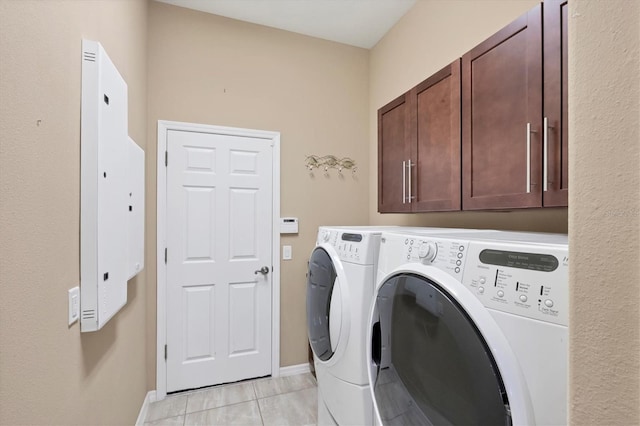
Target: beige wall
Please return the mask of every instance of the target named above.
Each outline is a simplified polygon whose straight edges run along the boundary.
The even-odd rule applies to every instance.
[[[569,204],[571,265],[570,270],[571,302],[570,323],[570,416],[572,425],[636,425],[640,422],[640,272],[640,2],[624,0],[572,0],[570,4],[569,39],[569,91],[570,177],[571,187]]]
[[[367,109],[368,87],[368,51],[335,43],[154,2],[149,3],[148,159],[156,158],[156,126],[159,119],[276,131],[281,132],[281,216],[297,216],[300,220],[300,235],[282,237],[282,243],[293,247],[293,261],[281,261],[281,366],[306,363],[305,272],[307,257],[314,245],[318,226],[324,224],[362,224],[368,220],[368,126]],[[154,389],[155,365],[154,351],[155,343],[155,191],[155,159],[146,163],[149,169],[147,263],[150,288],[147,299],[148,344],[150,348],[148,362],[149,387]],[[304,167],[305,156],[310,154],[348,156],[357,161],[359,170],[354,177],[347,172],[341,180],[333,170],[328,178],[318,171],[312,177]]]
[[[146,32],[147,6],[145,1],[34,1],[0,0],[0,424],[133,424],[146,393],[145,372],[145,272],[129,284],[128,305],[99,332],[81,334],[78,323],[67,327],[67,290],[79,284],[79,239],[81,38],[100,41],[127,82],[129,90],[129,134],[144,148],[146,141]]]
[[[464,54],[476,45],[537,4],[538,0],[420,0],[385,36],[371,51],[370,59],[369,118],[369,140],[370,178],[369,219],[371,224],[385,224],[507,229],[554,232],[567,232],[567,208],[498,212],[467,212],[402,215],[401,214],[377,214],[377,110],[381,107]]]

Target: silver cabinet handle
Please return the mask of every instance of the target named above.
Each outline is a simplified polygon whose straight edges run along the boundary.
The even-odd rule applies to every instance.
[[[543,123],[543,191],[547,191],[548,187],[547,183],[548,171],[548,157],[547,159],[548,153],[548,118],[544,116]]]
[[[403,161],[402,164],[402,176],[403,194],[402,203],[405,204],[406,202],[406,161]]]
[[[411,169],[413,165],[410,158],[409,158],[408,163],[408,199],[409,203],[412,203],[413,196],[412,195],[412,171]]]
[[[554,127],[549,125],[547,117],[544,117],[543,124],[543,191],[547,192],[548,188],[548,129]]]
[[[531,123],[527,123],[526,146],[526,193],[531,193]]]
[[[260,269],[255,271],[254,273],[256,276],[259,272],[260,273],[264,275],[265,275],[269,273],[269,268],[266,266],[264,266]]]

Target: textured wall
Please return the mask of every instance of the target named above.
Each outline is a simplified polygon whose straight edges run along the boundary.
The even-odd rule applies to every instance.
[[[157,120],[169,120],[276,131],[281,132],[281,216],[297,216],[300,220],[300,233],[295,236],[283,236],[281,243],[293,246],[293,261],[281,261],[281,366],[307,362],[307,344],[305,305],[306,283],[305,275],[308,256],[314,245],[318,226],[324,224],[362,224],[368,221],[368,126],[367,110],[368,88],[368,50],[361,49],[155,2],[150,2],[149,25],[149,68],[148,174],[149,182],[147,212],[155,218]],[[148,229],[147,260],[150,288],[147,311],[149,356],[148,361],[149,387],[154,388],[155,367],[156,263],[155,219],[150,218]],[[310,154],[348,156],[357,161],[359,170],[355,176],[347,172],[341,179],[334,170],[327,179],[320,171],[311,177],[304,167],[305,156]]]
[[[0,0],[0,424],[134,424],[146,392],[145,373],[145,272],[129,283],[128,304],[99,332],[81,334],[79,324],[67,327],[67,290],[79,284],[80,128],[81,38],[100,40],[127,83],[129,91],[129,133],[143,148],[146,142],[146,31],[147,5],[145,0],[54,1]]]
[[[472,1],[420,0],[385,36],[371,51],[370,68],[369,115],[369,130],[370,186],[369,211],[371,224],[402,224],[411,225],[506,229],[554,232],[567,232],[567,209],[563,208],[502,212],[467,212],[416,214],[411,215],[391,214],[377,214],[377,110],[384,105],[461,56],[482,41],[537,4],[538,0],[476,0]]]
[[[569,101],[570,171],[569,230],[571,255],[570,276],[571,295],[570,332],[570,416],[572,425],[640,425],[640,319],[638,306],[640,295],[640,2],[624,0],[571,0],[569,23]]]

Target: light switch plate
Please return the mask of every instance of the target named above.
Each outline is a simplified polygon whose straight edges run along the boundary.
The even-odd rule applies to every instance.
[[[291,260],[292,258],[292,246],[288,245],[284,245],[286,246],[283,246],[283,260]]]
[[[79,318],[80,299],[79,296],[79,287],[77,286],[68,290],[68,324],[70,325],[77,321]]]

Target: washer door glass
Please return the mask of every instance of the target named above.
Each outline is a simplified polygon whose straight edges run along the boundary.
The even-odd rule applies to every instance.
[[[505,388],[495,362],[485,341],[462,307],[438,284],[424,277],[410,274],[400,274],[390,278],[380,287],[375,301],[379,315],[379,323],[374,324],[374,346],[377,346],[379,369],[374,388],[374,393],[379,413],[384,424],[441,425],[511,425],[511,420]]]
[[[332,357],[337,344],[337,338],[339,334],[341,318],[339,316],[341,308],[332,303],[332,296],[340,298],[339,289],[333,291],[337,278],[337,274],[330,256],[323,248],[318,247],[312,252],[309,262],[307,282],[307,297],[306,301],[308,333],[310,343],[315,356],[325,362]],[[338,316],[332,314],[330,322],[331,307],[335,309]],[[332,338],[336,340],[332,343]]]

